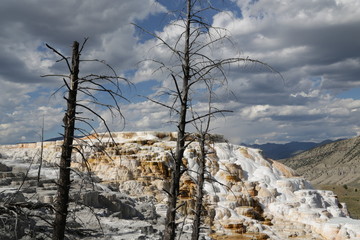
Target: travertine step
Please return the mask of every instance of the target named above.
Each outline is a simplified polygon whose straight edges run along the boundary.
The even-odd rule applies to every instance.
[[[57,191],[55,190],[46,190],[39,188],[37,188],[37,197],[38,201],[45,203],[53,203],[56,197]]]
[[[5,171],[7,172],[0,172],[0,179],[7,178],[11,178],[16,176],[10,171]]]
[[[12,194],[8,191],[20,192],[18,193],[25,198],[20,200],[28,199],[28,201],[39,201],[45,203],[53,203],[54,199],[55,199],[57,187],[55,179],[41,179],[38,181],[37,177],[33,176],[26,176],[28,169],[22,165],[14,167],[10,167],[0,162],[0,181],[1,191],[5,193]]]
[[[25,179],[25,181],[22,177],[21,179],[17,178],[13,178],[11,184],[13,186],[18,186],[22,185],[22,188],[29,188],[34,187],[38,185],[38,181],[35,179]]]
[[[12,179],[10,178],[3,178],[1,179],[0,180],[0,186],[7,186],[11,184]]]
[[[0,172],[8,172],[12,171],[12,168],[7,166],[4,164],[0,163]]]
[[[273,225],[273,230],[275,230],[277,235],[283,239],[287,239],[306,240],[324,240],[324,238],[320,235],[312,231],[311,226],[309,225],[299,223],[295,223],[290,221],[276,219],[276,224]]]

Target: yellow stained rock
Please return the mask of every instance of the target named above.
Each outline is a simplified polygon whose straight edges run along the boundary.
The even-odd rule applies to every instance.
[[[217,240],[264,240],[269,239],[269,236],[265,234],[261,233],[245,233],[243,234],[222,235],[214,234],[211,235],[212,239]]]
[[[255,160],[253,156],[249,154],[247,149],[243,147],[240,147],[239,150],[242,155],[247,158],[253,160]]]
[[[298,177],[299,175],[292,169],[279,162],[272,160],[271,159],[272,163],[272,166],[282,173],[285,177],[289,178],[294,177]]]

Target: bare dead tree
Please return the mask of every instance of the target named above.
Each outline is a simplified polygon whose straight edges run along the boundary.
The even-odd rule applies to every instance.
[[[209,111],[202,114],[193,114],[192,116],[188,114],[190,108],[194,108],[196,101],[194,97],[200,90],[213,91],[206,87],[211,81],[213,86],[227,85],[227,80],[224,67],[234,64],[242,63],[258,63],[268,68],[272,71],[271,67],[261,61],[248,58],[237,57],[217,59],[210,54],[213,50],[212,47],[224,40],[229,40],[225,29],[217,28],[206,22],[205,17],[206,12],[216,10],[211,4],[211,0],[206,1],[198,0],[183,0],[185,7],[179,14],[179,21],[173,21],[175,25],[183,30],[173,44],[167,41],[157,34],[148,31],[138,26],[142,30],[151,35],[175,57],[178,63],[173,65],[157,60],[151,60],[160,65],[158,70],[169,72],[169,77],[173,83],[173,89],[168,89],[166,92],[172,99],[170,103],[152,98],[147,99],[166,108],[172,113],[176,113],[178,117],[176,122],[177,130],[177,141],[175,153],[173,155],[172,170],[168,202],[168,207],[166,217],[166,223],[163,240],[173,240],[176,236],[176,214],[178,207],[178,198],[180,187],[180,180],[183,173],[187,170],[182,162],[185,150],[189,143],[186,143],[187,136],[186,131],[188,125],[193,123],[198,120],[207,119],[204,129],[200,131],[200,139],[204,136],[204,141],[208,133],[211,117],[217,114],[226,112],[225,110],[217,109],[213,107],[209,107]],[[201,139],[199,144],[205,146],[205,143]],[[204,151],[202,157],[204,161],[206,155]],[[198,196],[199,201],[202,201],[202,196]]]
[[[201,222],[201,217],[203,213],[203,206],[204,188],[205,178],[206,158],[207,154],[206,147],[206,141],[209,129],[207,128],[209,125],[206,126],[207,129],[202,130],[198,131],[199,134],[198,141],[200,149],[200,155],[198,158],[198,166],[196,192],[195,201],[194,218],[193,225],[193,229],[191,237],[192,240],[196,240],[199,238],[200,232],[200,228],[202,221]],[[208,123],[210,123],[210,117],[207,119],[209,119]]]
[[[62,147],[62,151],[60,161],[60,170],[58,184],[58,191],[56,205],[56,213],[54,222],[53,239],[55,240],[59,240],[64,238],[66,224],[66,220],[68,211],[70,184],[71,157],[72,155],[74,135],[75,128],[76,108],[77,97],[78,87],[79,81],[78,80],[80,56],[79,47],[79,43],[75,41],[72,48],[72,57],[70,73],[70,83],[68,87],[69,92],[67,100],[67,110],[65,115],[63,121],[65,127],[64,136],[64,141]]]
[[[206,82],[208,89],[209,98],[208,103],[208,115],[204,118],[198,118],[198,114],[192,110],[193,119],[198,119],[193,122],[193,125],[197,131],[197,140],[199,145],[200,151],[200,155],[198,158],[198,167],[196,183],[196,189],[195,204],[193,225],[193,229],[191,237],[192,240],[198,240],[200,235],[200,227],[202,223],[201,217],[203,213],[204,208],[203,204],[204,192],[205,177],[206,167],[206,161],[208,152],[207,147],[208,141],[210,138],[209,131],[210,133],[210,128],[211,118],[213,117],[212,101],[212,96],[213,92],[212,85],[212,81]]]
[[[62,151],[59,166],[59,175],[57,195],[55,210],[55,219],[53,225],[53,234],[52,239],[57,240],[64,239],[66,226],[66,221],[68,213],[69,199],[69,194],[71,182],[70,174],[71,172],[71,161],[73,152],[79,152],[82,150],[74,143],[75,131],[77,131],[84,135],[90,135],[91,131],[97,133],[95,128],[92,125],[92,119],[88,118],[80,117],[81,111],[87,111],[99,118],[106,128],[111,139],[112,137],[110,130],[104,118],[92,108],[85,103],[94,104],[109,109],[114,116],[117,112],[122,117],[119,104],[119,99],[125,99],[120,91],[119,80],[127,80],[118,76],[112,67],[107,64],[103,61],[96,60],[81,60],[80,57],[87,39],[86,38],[81,47],[77,41],[73,41],[71,61],[56,49],[47,44],[45,45],[61,58],[57,61],[64,61],[69,71],[69,75],[44,75],[47,76],[55,76],[63,78],[64,84],[61,88],[65,88],[68,94],[65,98],[67,106],[65,115],[63,119],[64,129]],[[80,78],[79,74],[80,62],[97,62],[103,64],[111,70],[114,75],[104,75],[90,74]],[[114,104],[109,104],[101,103],[95,95],[96,92],[110,96]],[[75,127],[76,122],[84,123],[90,129]],[[78,100],[78,93],[82,93],[87,99]],[[82,161],[87,161],[84,157]],[[98,136],[98,134],[94,134],[93,136]],[[105,85],[110,83],[110,86]]]
[[[43,162],[43,157],[44,141],[44,114],[42,120],[41,137],[41,142],[40,151],[39,166],[37,179],[38,183],[38,186],[40,186],[40,178],[41,170]]]

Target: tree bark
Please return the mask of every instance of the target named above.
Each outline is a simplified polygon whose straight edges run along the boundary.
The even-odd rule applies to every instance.
[[[75,126],[76,104],[77,98],[78,80],[79,68],[79,42],[74,41],[72,49],[72,61],[71,70],[70,83],[67,102],[67,110],[63,119],[64,125],[64,141],[62,146],[62,150],[60,162],[60,169],[58,185],[58,190],[56,204],[55,208],[56,210],[56,214],[54,222],[53,240],[60,240],[64,239],[65,233],[66,222],[68,211],[69,198],[70,184],[70,172],[71,158],[73,147],[74,134]]]
[[[181,171],[182,161],[185,149],[186,127],[186,119],[188,104],[188,98],[190,75],[190,35],[191,21],[190,23],[191,15],[191,0],[187,0],[187,15],[185,29],[185,35],[184,58],[182,66],[183,70],[183,74],[182,95],[180,96],[181,102],[180,114],[178,122],[178,131],[176,151],[175,160],[175,168],[173,169],[170,187],[170,196],[169,196],[165,230],[163,238],[165,240],[174,240],[176,236],[176,215],[177,203],[180,186]]]
[[[191,236],[191,240],[199,240],[201,221],[201,217],[203,209],[203,198],[204,194],[203,192],[205,177],[205,170],[206,152],[205,148],[206,140],[206,135],[204,134],[203,133],[199,142],[201,155],[199,161],[199,166],[197,182],[197,186],[196,193],[197,191],[195,206],[195,210],[193,226],[193,231]]]
[[[38,186],[40,186],[40,177],[41,171],[43,160],[43,151],[44,145],[43,147],[44,143],[44,114],[43,117],[42,121],[41,138],[41,145],[40,154],[40,158],[38,173],[37,179],[38,183]]]

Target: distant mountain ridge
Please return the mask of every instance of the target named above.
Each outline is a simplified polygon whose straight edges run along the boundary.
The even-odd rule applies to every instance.
[[[291,142],[283,144],[272,143],[260,144],[241,144],[247,147],[255,148],[260,149],[263,151],[264,156],[275,160],[286,159],[294,156],[308,150],[330,143],[340,140],[325,140],[319,143],[311,142]]]

